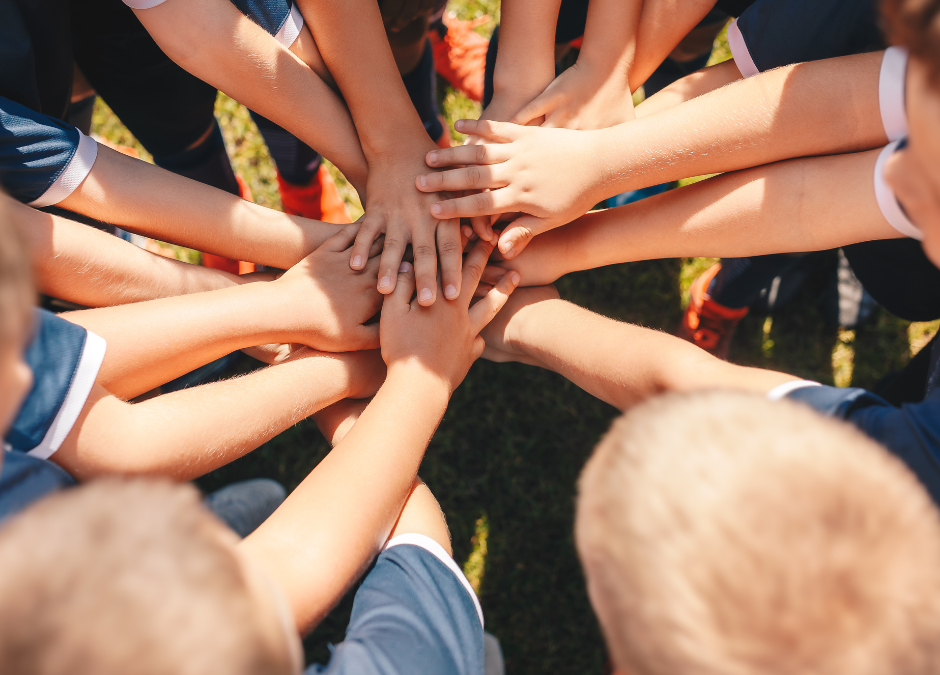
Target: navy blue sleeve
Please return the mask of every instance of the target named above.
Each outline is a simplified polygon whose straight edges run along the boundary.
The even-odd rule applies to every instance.
[[[940,390],[934,390],[920,403],[906,404],[897,409],[879,397],[863,389],[822,386],[812,386],[798,389],[788,394],[787,398],[807,404],[826,415],[847,420],[887,448],[907,465],[927,489],[935,503],[940,504]]]
[[[3,463],[0,469],[0,522],[16,514],[47,495],[75,484],[74,479],[59,466],[50,461],[15,452],[3,452]]]
[[[456,566],[452,569],[426,549],[415,545],[403,544],[386,549],[379,557],[356,594],[350,622],[344,642],[334,647],[330,662],[325,666],[314,665],[304,675],[482,675],[484,667],[483,624],[471,591]]]
[[[0,97],[0,184],[10,195],[24,203],[40,202],[70,166],[79,149],[82,136],[77,129],[55,118],[38,113],[8,99]],[[86,172],[72,188],[76,187],[85,177]],[[36,205],[49,205],[44,202]]]
[[[276,35],[289,16],[292,4],[289,0],[231,0],[240,11],[272,35]]]
[[[25,352],[25,360],[33,374],[33,385],[4,440],[13,451],[27,452],[44,459],[52,455],[58,448],[71,429],[90,393],[105,353],[106,345],[102,338],[45,310],[37,310],[33,336]]]
[[[758,72],[792,64],[879,50],[886,46],[879,27],[878,13],[874,0],[755,0],[735,22],[746,47],[747,55],[741,54],[740,44],[735,50],[733,29],[729,29],[729,38],[736,63],[750,59]]]

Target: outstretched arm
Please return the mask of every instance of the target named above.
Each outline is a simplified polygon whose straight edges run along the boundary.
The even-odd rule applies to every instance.
[[[883,52],[789,66],[743,80],[664,111],[604,130],[580,132],[463,120],[457,122],[458,130],[487,138],[488,144],[436,150],[428,155],[429,166],[475,165],[420,177],[419,189],[431,191],[491,188],[489,192],[439,203],[431,210],[440,218],[466,217],[517,211],[524,214],[502,233],[499,247],[504,256],[510,247],[518,253],[533,236],[575,219],[603,199],[618,193],[691,176],[737,170],[794,157],[851,152],[882,146],[889,140],[882,119],[878,90]]]
[[[280,44],[262,28],[243,15],[229,0],[167,0],[157,6],[135,11],[136,16],[167,55],[184,69],[280,125],[320,152],[337,166],[358,190],[365,188],[368,169],[354,125],[342,101],[316,73],[296,55]],[[310,52],[313,46],[309,41],[304,45]]]
[[[482,333],[488,345],[483,357],[498,361],[519,361],[555,371],[590,393],[622,410],[648,397],[668,391],[688,391],[717,388],[730,388],[765,393],[786,382],[798,379],[782,373],[730,364],[715,357],[688,342],[664,333],[603,317],[560,299],[553,287],[539,287],[517,291],[500,314]]]
[[[461,296],[453,302],[440,302],[427,309],[410,300],[416,284],[410,264],[404,263],[396,291],[385,299],[381,324],[383,355],[390,369],[386,381],[350,431],[263,525],[245,540],[242,546],[275,578],[291,602],[299,630],[306,632],[321,620],[377,554],[389,536],[414,485],[417,470],[427,446],[443,414],[451,394],[484,347],[477,333],[499,310],[518,278],[507,274],[487,296],[469,309],[470,301],[492,247],[483,242],[470,253],[464,267],[464,282]]]
[[[629,261],[691,256],[730,257],[823,250],[858,242],[903,236],[884,217],[876,199],[873,176],[879,151],[792,160],[722,175],[618,208],[588,214],[570,224],[538,236],[519,256],[499,263],[502,268],[519,270],[525,285],[540,285],[554,281],[565,273]]]

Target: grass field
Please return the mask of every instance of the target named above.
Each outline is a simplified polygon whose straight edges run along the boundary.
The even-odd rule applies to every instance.
[[[590,610],[572,540],[573,498],[576,481],[584,461],[617,412],[556,375],[526,366],[478,362],[456,394],[419,472],[441,502],[453,536],[455,556],[479,591],[488,627],[502,642],[509,673],[599,673],[606,656],[596,622]],[[790,308],[772,317],[748,316],[741,324],[731,355],[733,362],[783,370],[831,384],[871,386],[883,375],[905,363],[937,329],[937,324],[910,324],[880,311],[874,322],[856,331],[825,327],[819,300],[828,277],[820,271],[812,277]],[[565,277],[557,285],[565,298],[609,316],[668,331],[676,328],[692,279],[713,261],[698,258],[662,260],[619,265]],[[200,484],[209,490],[234,480],[258,476],[274,477],[291,489],[324,457],[329,448],[312,422],[300,423],[246,457],[205,478]],[[273,166],[258,132],[243,107],[220,94],[217,110],[236,169],[247,179],[257,202],[279,209]],[[326,660],[328,643],[341,641],[351,603],[348,597],[307,640],[309,658]],[[440,98],[447,122],[479,113],[479,106],[441,84]],[[96,132],[118,143],[136,143],[100,101],[95,118]],[[452,2],[461,19],[496,13],[497,0]],[[353,214],[362,213],[357,198],[338,175]],[[719,43],[714,56],[728,55],[726,45]],[[479,30],[492,31],[491,21]]]

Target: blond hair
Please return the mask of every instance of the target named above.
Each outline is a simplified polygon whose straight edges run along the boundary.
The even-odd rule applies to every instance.
[[[20,232],[14,223],[8,207],[9,198],[0,189],[0,343],[24,340],[32,321],[31,314],[35,301],[35,291],[33,286],[31,264],[29,252]]]
[[[940,520],[924,489],[902,464],[857,430],[799,405],[739,393],[715,392],[661,397],[637,407],[615,422],[586,466],[580,481],[575,535],[593,599],[616,666],[631,675],[868,675],[891,673],[914,675],[935,672],[940,661]]]
[[[0,537],[0,670],[21,675],[203,675],[207,673],[250,675],[287,672],[289,657],[278,653],[261,637],[242,569],[220,523],[202,508],[195,488],[145,480],[122,481],[108,479],[49,497],[3,526]]]

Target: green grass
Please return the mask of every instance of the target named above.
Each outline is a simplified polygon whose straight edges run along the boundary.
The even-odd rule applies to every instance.
[[[599,673],[607,656],[585,593],[584,582],[572,542],[573,500],[577,476],[590,451],[617,412],[555,374],[518,364],[501,365],[478,362],[454,397],[419,472],[441,502],[453,536],[455,556],[478,589],[490,631],[501,639],[509,673]],[[734,362],[782,370],[831,384],[873,386],[882,375],[904,364],[937,330],[937,324],[910,324],[881,311],[873,323],[854,332],[825,327],[819,300],[828,278],[820,271],[813,275],[790,308],[770,318],[751,314],[742,321],[730,356]],[[693,278],[714,262],[708,258],[643,261],[569,275],[557,284],[563,297],[609,316],[672,332],[677,324]],[[292,490],[329,450],[313,422],[298,424],[244,458],[204,478],[200,485],[211,490],[231,481],[257,476],[276,478]],[[256,202],[280,208],[270,157],[244,107],[221,95],[216,109],[237,171],[248,181]],[[349,596],[307,640],[308,656],[322,661],[328,657],[327,643],[342,640],[351,604]],[[448,122],[479,114],[479,106],[439,82],[443,113]],[[136,142],[101,102],[95,114],[95,131],[115,142],[133,146]],[[496,1],[461,0],[452,7],[462,19],[496,14]],[[354,216],[362,210],[352,191],[336,172]],[[719,40],[715,55],[727,54],[727,45]],[[478,29],[486,35],[494,21]]]

